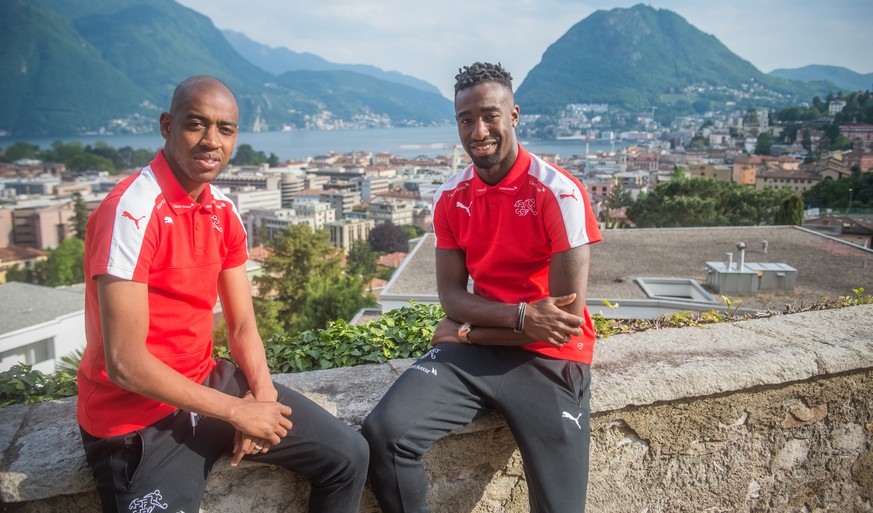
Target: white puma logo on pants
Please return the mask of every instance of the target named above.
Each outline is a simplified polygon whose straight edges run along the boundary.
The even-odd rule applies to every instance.
[[[569,413],[563,410],[562,414],[562,418],[566,418],[572,420],[577,426],[581,431],[581,426],[579,422],[580,419],[582,415],[582,413],[581,412],[578,416],[574,417]]]

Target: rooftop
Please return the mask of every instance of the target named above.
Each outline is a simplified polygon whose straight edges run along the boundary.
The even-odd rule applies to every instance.
[[[78,286],[55,288],[18,282],[10,282],[5,284],[0,284],[0,302],[3,306],[3,314],[0,318],[0,335],[4,335],[18,330],[54,320],[65,315],[81,312],[84,308],[84,287]]]
[[[646,294],[634,280],[638,278],[689,278],[703,285],[707,282],[706,261],[723,261],[727,252],[736,253],[736,244],[743,241],[746,245],[745,260],[746,264],[777,263],[790,265],[797,270],[796,288],[792,291],[759,292],[754,296],[741,296],[743,308],[782,310],[786,304],[797,305],[814,303],[825,296],[853,295],[852,290],[860,287],[873,292],[873,251],[801,228],[788,226],[766,226],[762,227],[679,228],[603,230],[603,241],[592,246],[587,297],[615,300],[647,299]],[[383,296],[436,297],[434,238],[429,233],[423,242],[415,248],[383,292]],[[766,254],[763,249],[763,241],[768,241]]]

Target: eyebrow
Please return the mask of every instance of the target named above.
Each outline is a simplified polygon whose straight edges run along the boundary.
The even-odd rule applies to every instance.
[[[498,111],[501,109],[497,106],[486,106],[478,109],[485,112],[491,112]],[[458,112],[455,117],[457,119],[463,116],[471,114],[471,109],[465,109],[465,110]]]
[[[193,119],[203,121],[211,121],[207,116],[191,112],[184,118],[188,120]],[[228,126],[239,127],[238,122],[224,120],[220,120],[215,123],[222,126]]]

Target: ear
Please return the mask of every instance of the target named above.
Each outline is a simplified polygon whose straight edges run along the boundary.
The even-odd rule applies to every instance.
[[[160,132],[162,136],[165,140],[169,137],[171,120],[169,113],[163,112],[160,116],[159,120]]]

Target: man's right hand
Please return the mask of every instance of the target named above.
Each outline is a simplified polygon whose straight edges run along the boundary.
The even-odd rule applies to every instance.
[[[584,318],[564,311],[561,307],[571,304],[576,298],[576,293],[557,297],[547,297],[528,304],[526,310],[524,332],[526,336],[533,340],[550,344],[559,348],[569,341],[569,337],[582,335],[582,327],[585,323]]]

